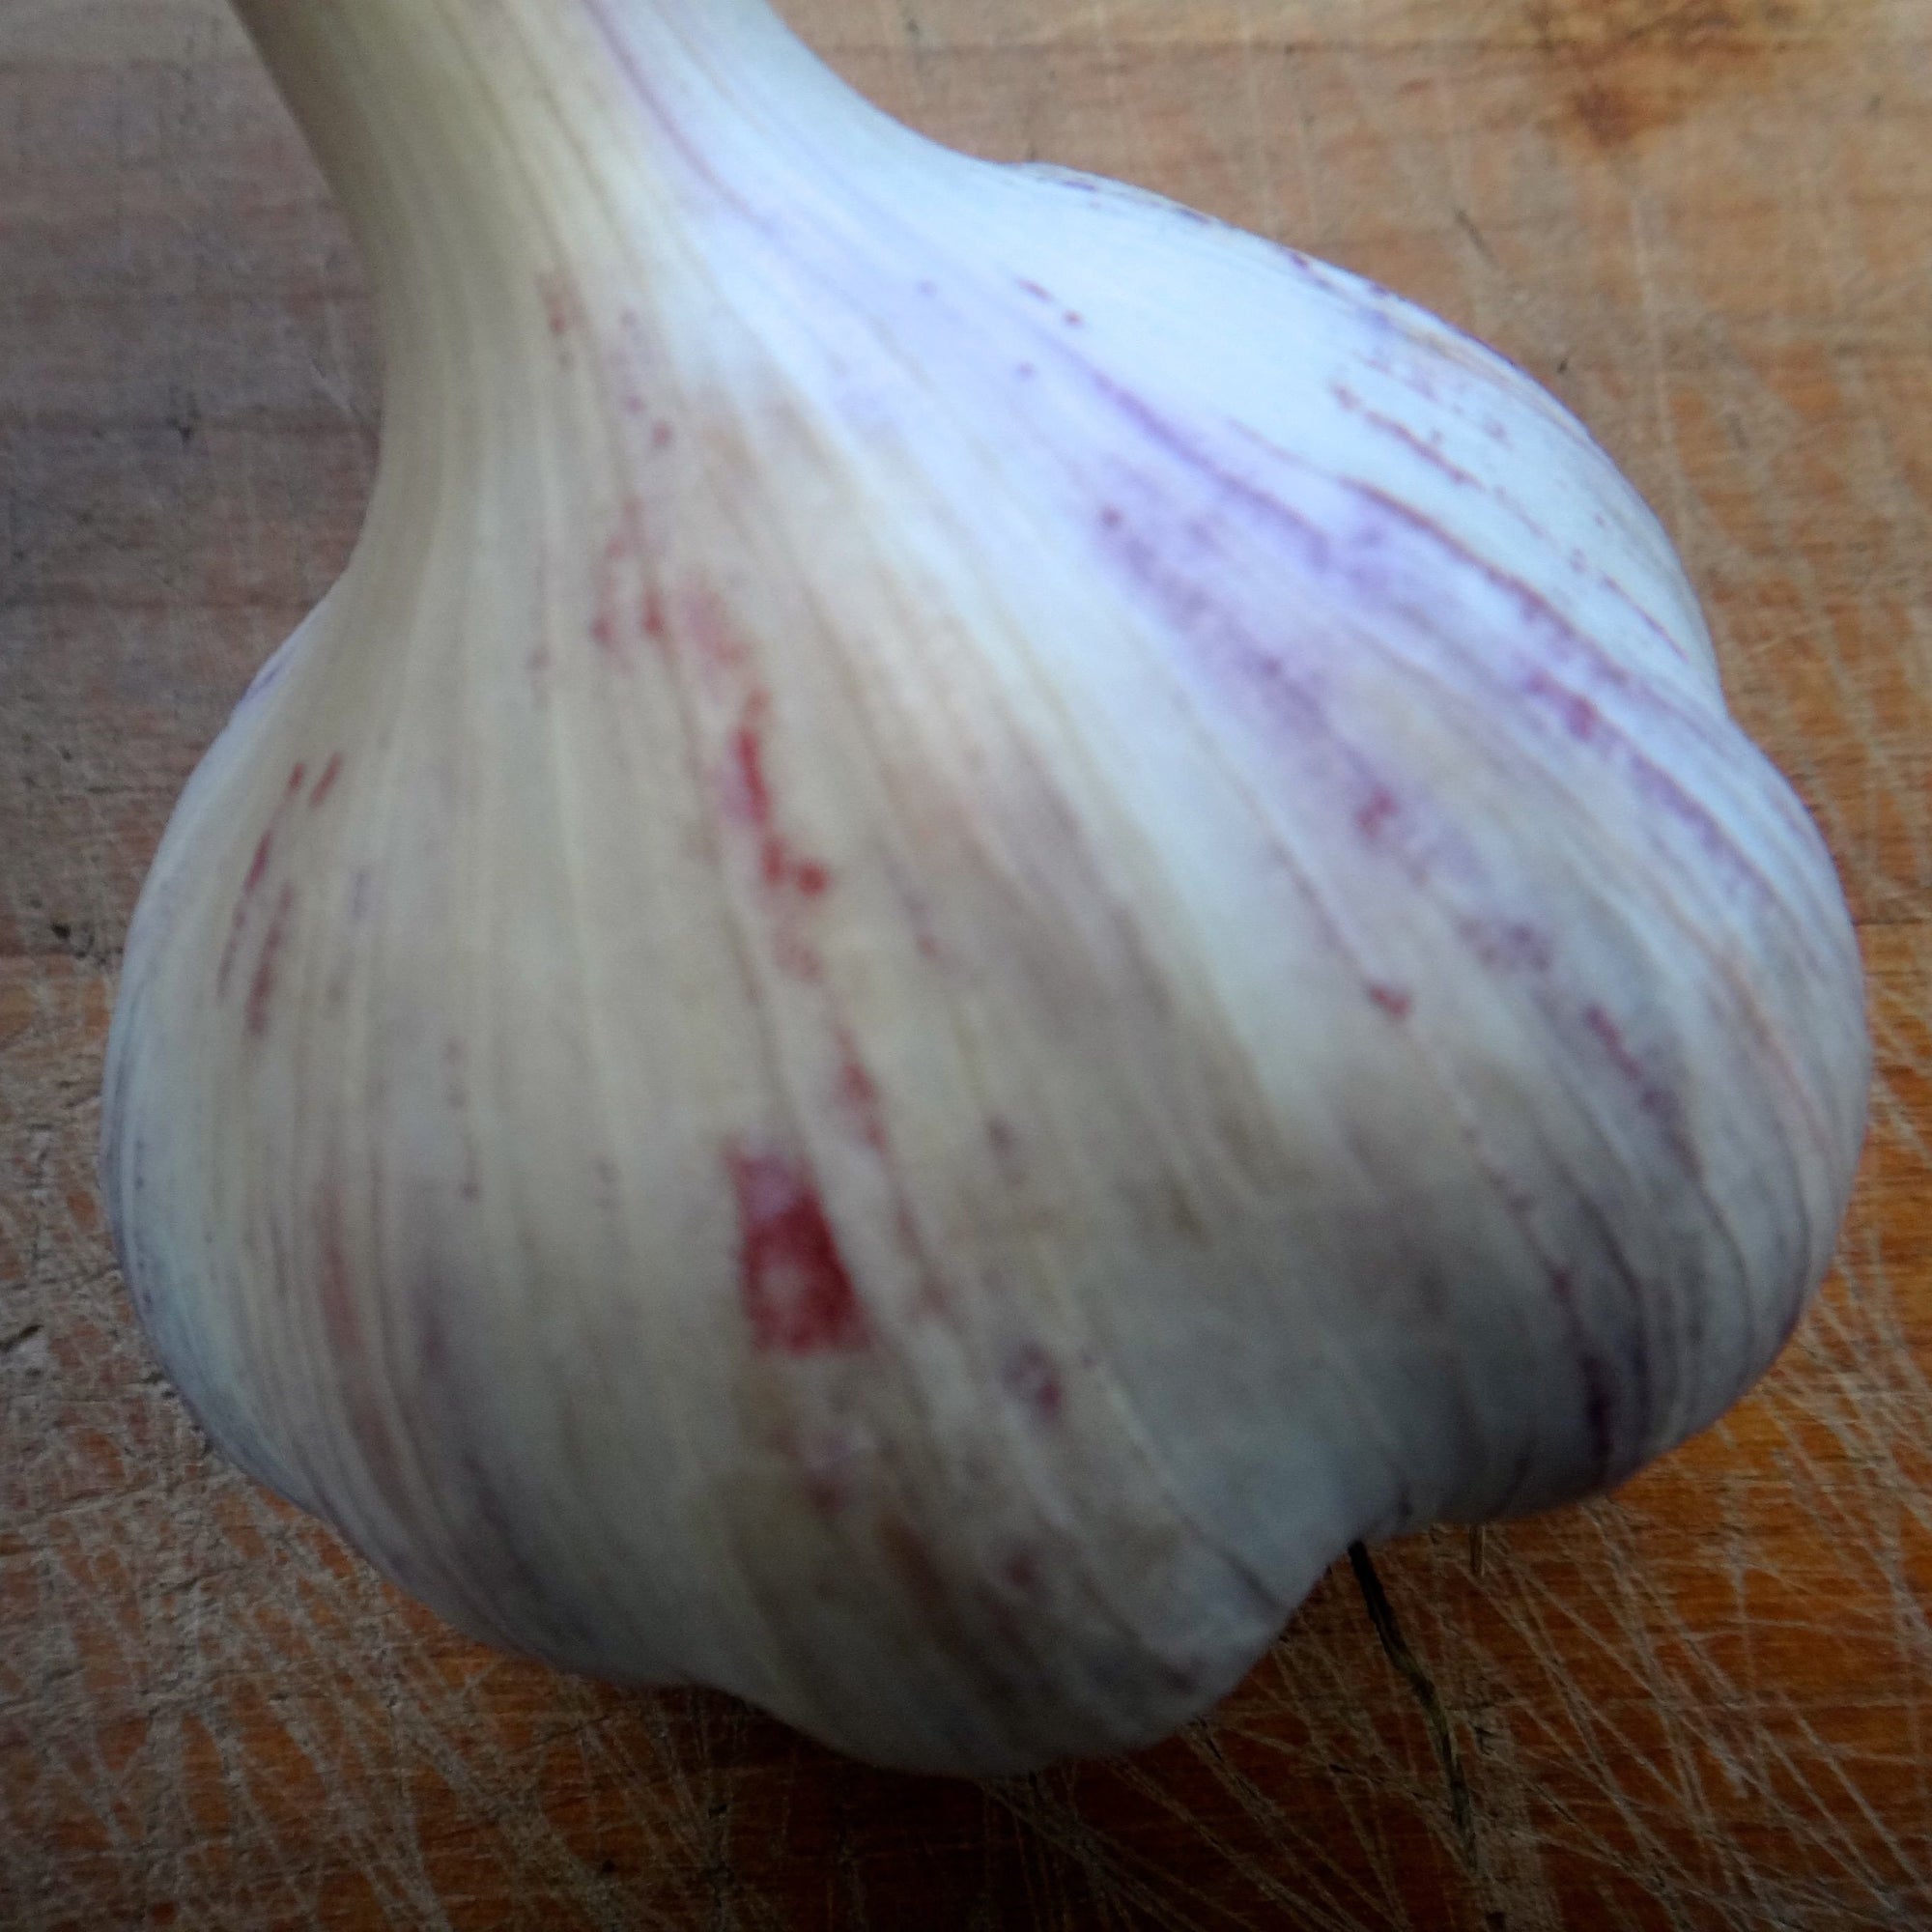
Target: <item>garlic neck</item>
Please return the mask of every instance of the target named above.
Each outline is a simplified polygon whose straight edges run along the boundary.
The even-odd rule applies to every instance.
[[[721,218],[781,218],[786,197],[809,197],[853,167],[897,183],[949,157],[872,108],[811,55],[763,0],[233,0],[349,219],[377,297],[384,365],[384,454],[363,550],[412,543],[434,510],[518,492],[549,429],[603,381],[594,355],[557,355],[563,310],[595,334],[617,309],[647,338],[660,333],[672,293],[702,269],[694,232]]]
[[[537,275],[575,274],[619,256],[632,280],[654,271],[653,242],[673,240],[680,221],[732,197],[764,196],[850,149],[864,163],[927,164],[939,152],[878,113],[826,69],[762,0],[233,0],[350,220],[375,286],[391,372],[422,352],[447,362],[451,330]]]

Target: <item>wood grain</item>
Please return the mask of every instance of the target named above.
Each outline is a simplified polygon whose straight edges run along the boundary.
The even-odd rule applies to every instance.
[[[1491,1535],[1479,1576],[1460,1536],[1415,1538],[1382,1555],[1383,1577],[1458,1732],[1474,1801],[1473,1848],[1458,1840],[1423,1722],[1377,1647],[1344,1567],[1216,1718],[1144,1756],[991,1787],[893,1778],[842,1763],[717,1695],[627,1695],[478,1651],[392,1595],[334,1541],[213,1461],[145,1360],[105,1243],[91,1166],[99,1058],[125,920],[173,795],[258,662],[332,578],[355,532],[376,445],[372,341],[359,270],[293,132],[217,0],[0,0],[0,1923],[10,1927],[590,1926],[1902,1927],[1932,1921],[1932,11],[1903,0],[795,0],[790,15],[862,88],[936,135],[992,156],[1041,156],[1132,178],[1382,278],[1496,342],[1577,407],[1664,514],[1710,603],[1734,707],[1804,790],[1843,867],[1867,951],[1880,1068],[1871,1145],[1839,1271],[1768,1385],[1722,1425],[1609,1501]]]

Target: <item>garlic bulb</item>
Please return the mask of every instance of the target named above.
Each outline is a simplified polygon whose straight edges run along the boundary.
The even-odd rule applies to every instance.
[[[380,296],[387,365],[384,462],[348,572],[261,675],[180,802],[134,921],[109,1054],[102,1173],[128,1285],[162,1364],[217,1444],[466,1631],[602,1676],[722,1685],[846,1749],[891,1765],[994,1772],[1157,1739],[1228,1690],[1350,1540],[1539,1508],[1610,1485],[1716,1417],[1772,1360],[1827,1265],[1861,1138],[1867,1063],[1858,954],[1830,861],[1794,795],[1726,717],[1706,628],[1660,526],[1571,416],[1501,359],[1366,283],[1111,183],[971,160],[923,142],[855,98],[755,0],[239,0],[356,227]]]

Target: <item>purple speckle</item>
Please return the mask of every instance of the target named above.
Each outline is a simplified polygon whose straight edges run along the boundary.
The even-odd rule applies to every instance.
[[[1602,718],[1596,704],[1582,694],[1566,688],[1546,671],[1536,670],[1523,680],[1520,687],[1523,695],[1547,706],[1556,717],[1570,736],[1581,744],[1597,740],[1602,730]]]
[[[309,795],[308,804],[311,810],[319,808],[328,797],[341,774],[344,761],[343,753],[337,751],[329,758]]]
[[[1582,1010],[1583,1025],[1610,1065],[1633,1092],[1641,1110],[1658,1123],[1687,1165],[1695,1168],[1695,1151],[1683,1127],[1682,1104],[1677,1093],[1661,1078],[1630,1043],[1622,1028],[1602,1005],[1591,1004]]]
[[[1355,822],[1358,830],[1365,838],[1372,842],[1378,841],[1400,810],[1400,803],[1391,789],[1378,784],[1372,787],[1368,797],[1356,811]]]
[[[599,1156],[592,1163],[592,1196],[597,1208],[606,1215],[616,1213],[620,1201],[620,1177],[616,1162],[606,1156]]]
[[[1546,974],[1553,963],[1554,944],[1548,933],[1523,922],[1474,918],[1462,922],[1460,929],[1481,962],[1492,970]]]
[[[1001,1575],[1006,1583],[1018,1594],[1032,1598],[1041,1595],[1043,1581],[1037,1553],[1031,1548],[1023,1547],[1013,1551],[1001,1566]]]
[[[1058,1422],[1065,1405],[1065,1389],[1060,1371],[1052,1355],[1038,1343],[1028,1343],[1015,1350],[1008,1358],[1002,1375],[1006,1388],[1042,1424]]]
[[[279,967],[279,957],[294,912],[296,890],[293,882],[285,882],[280,891],[250,982],[244,1012],[245,1027],[249,1036],[258,1038],[266,1036]]]
[[[225,995],[242,937],[247,922],[252,900],[268,872],[273,849],[273,825],[260,836],[234,909],[229,935],[217,971],[216,981],[217,998]]]
[[[244,900],[253,895],[266,875],[272,850],[272,830],[267,830],[260,837],[242,889],[242,895]]]
[[[1399,420],[1365,407],[1357,407],[1357,412],[1365,422],[1378,433],[1400,443],[1459,488],[1480,488],[1477,478],[1442,453],[1437,440],[1420,437]]]
[[[883,1105],[878,1087],[864,1062],[856,1038],[842,1023],[835,1029],[839,1049],[838,1094],[840,1105],[866,1144],[883,1153],[886,1144]]]

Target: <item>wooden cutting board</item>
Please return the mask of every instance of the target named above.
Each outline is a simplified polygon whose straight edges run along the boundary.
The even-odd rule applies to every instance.
[[[880,103],[960,146],[1121,174],[1384,279],[1496,343],[1574,404],[1660,508],[1709,600],[1736,709],[1805,793],[1844,868],[1869,962],[1879,1065],[1872,1141],[1839,1272],[1769,1383],[1728,1421],[1609,1501],[1490,1535],[1481,1557],[1447,1532],[1383,1551],[1382,1577],[1459,1742],[1471,1811],[1460,1832],[1417,1705],[1381,1655],[1345,1565],[1214,1719],[1143,1756],[989,1786],[889,1777],[840,1761],[716,1694],[628,1695],[479,1651],[400,1600],[336,1543],[212,1459],[146,1361],[105,1243],[92,1168],[99,1065],[126,917],[173,796],[257,664],[332,579],[356,528],[377,440],[369,314],[356,262],[289,124],[216,0],[0,0],[0,1923],[8,1927],[1902,1927],[1932,1922],[1932,5],[1889,0],[792,0],[795,23]]]

